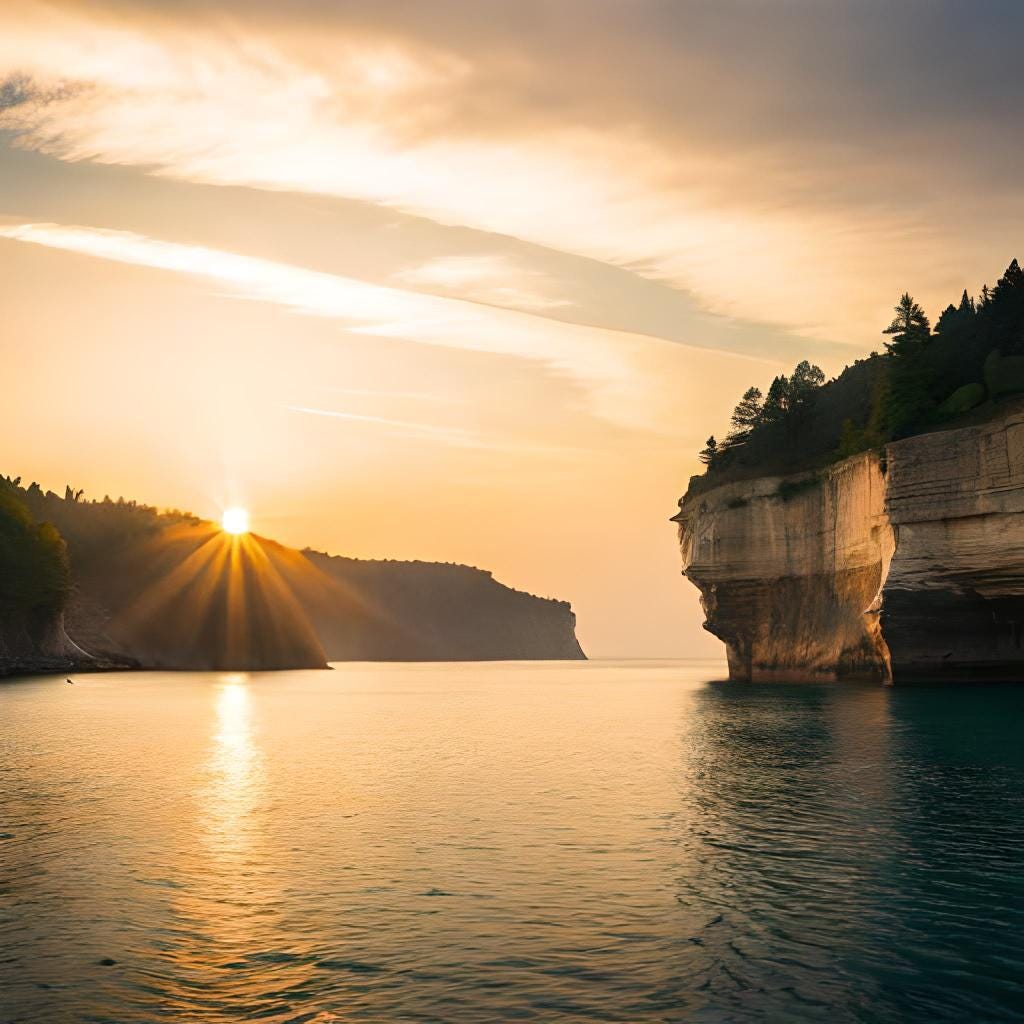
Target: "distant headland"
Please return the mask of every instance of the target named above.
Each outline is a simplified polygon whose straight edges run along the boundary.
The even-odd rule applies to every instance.
[[[16,478],[0,477],[0,675],[34,672],[134,668],[265,670],[325,666],[329,660],[450,660],[583,659],[570,604],[520,592],[497,582],[489,572],[462,565],[424,562],[367,561],[293,549],[256,535],[230,536],[213,523],[178,510],[165,511],[124,499],[89,500],[69,486],[62,496]]]

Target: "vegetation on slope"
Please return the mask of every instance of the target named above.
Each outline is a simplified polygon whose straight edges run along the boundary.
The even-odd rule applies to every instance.
[[[58,621],[70,594],[68,558],[64,542],[56,528],[49,523],[36,523],[20,496],[17,481],[0,477],[0,653],[17,654],[33,654]]]
[[[1008,396],[1024,393],[1024,274],[1015,258],[994,287],[983,286],[977,299],[964,291],[958,304],[947,305],[933,328],[927,315],[907,292],[899,299],[891,322],[883,331],[886,351],[856,362],[827,384],[820,369],[804,361],[788,376],[776,377],[765,396],[756,386],[747,389],[733,413],[731,431],[723,442],[710,437],[699,458],[708,467],[705,475],[691,479],[691,494],[737,479],[810,470],[897,439],[943,427],[967,414],[982,418]]]
[[[67,616],[71,638],[92,653],[136,658],[145,665],[180,667],[262,667],[322,663],[324,647],[330,660],[432,660],[583,657],[574,634],[575,619],[568,603],[535,597],[501,585],[486,571],[460,565],[421,562],[369,561],[296,551],[256,536],[241,543],[239,559],[223,557],[229,542],[216,526],[184,511],[159,512],[156,508],[123,499],[90,500],[69,486],[62,495],[6,479],[7,490],[37,518],[54,523],[68,544],[74,589]]]

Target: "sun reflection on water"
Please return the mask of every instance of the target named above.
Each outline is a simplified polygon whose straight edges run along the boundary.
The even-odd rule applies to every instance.
[[[212,851],[223,858],[247,854],[258,832],[258,826],[254,820],[262,793],[262,761],[254,736],[251,700],[246,673],[234,673],[222,676],[215,700],[216,719],[212,750],[208,765],[209,783],[205,790],[202,811],[207,839]]]

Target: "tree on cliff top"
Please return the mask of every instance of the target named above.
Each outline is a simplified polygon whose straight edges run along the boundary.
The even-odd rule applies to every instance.
[[[699,453],[699,460],[710,469],[714,468],[719,454],[718,443],[713,435],[708,438],[705,448]]]
[[[888,351],[898,357],[924,344],[930,338],[931,332],[930,322],[922,307],[906,291],[894,309],[895,316],[882,333],[893,337],[894,341],[885,343]]]
[[[795,405],[807,400],[815,389],[823,385],[825,381],[825,375],[821,368],[803,359],[794,369],[793,373],[789,380],[789,397],[791,406]]]
[[[759,426],[762,420],[762,393],[758,387],[749,387],[734,410],[731,417],[731,428],[728,439],[730,444],[743,443],[749,436],[751,432]]]
[[[789,408],[790,400],[790,380],[784,375],[779,375],[774,378],[769,388],[762,411],[762,420],[768,424],[780,421],[785,415]]]

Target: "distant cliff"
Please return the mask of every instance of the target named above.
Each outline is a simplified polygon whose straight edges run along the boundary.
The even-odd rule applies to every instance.
[[[9,615],[0,633],[0,673],[33,666],[15,655],[25,648],[27,632],[36,638],[32,651],[64,657],[55,667],[75,665],[62,652],[94,658],[97,664],[138,663],[148,667],[252,670],[324,666],[327,660],[458,660],[583,658],[574,630],[575,618],[568,603],[540,598],[504,587],[487,572],[464,566],[414,562],[365,561],[297,551],[252,534],[233,540],[210,523],[181,512],[163,513],[132,501],[88,501],[68,487],[64,496],[8,480],[1,483],[33,530],[51,539],[63,560],[64,588],[58,606],[33,613],[31,631]],[[44,577],[36,570],[24,578],[37,581]],[[20,533],[16,551],[28,551]]]
[[[348,598],[342,615],[338,597],[324,599],[295,581],[308,614],[321,638],[330,660],[454,660],[583,659],[584,655],[575,634],[575,616],[568,602],[541,598],[508,587],[495,580],[490,572],[462,565],[419,562],[364,561],[307,551],[303,554]]]
[[[962,677],[1024,679],[1024,401],[1014,400],[989,412],[985,422],[899,440],[817,470],[723,482],[699,478],[680,502],[679,529],[684,575],[700,589],[709,630],[726,643],[731,677],[739,679],[815,679],[866,678],[887,681]]]

